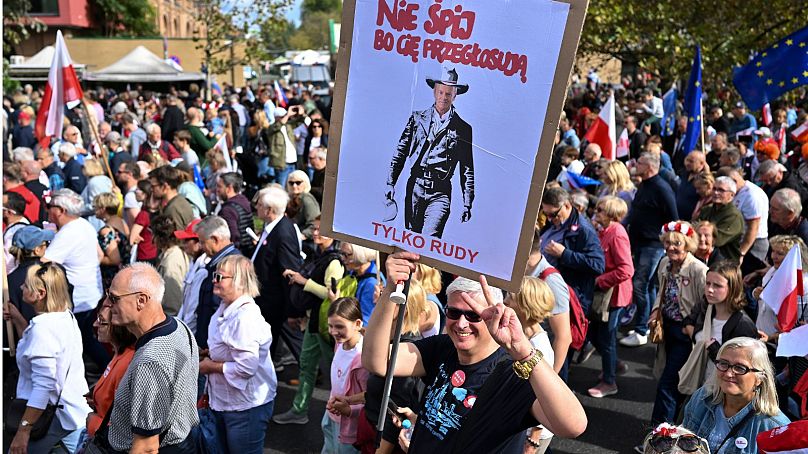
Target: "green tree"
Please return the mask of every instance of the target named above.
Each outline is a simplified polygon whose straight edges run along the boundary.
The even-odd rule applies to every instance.
[[[289,39],[290,46],[294,49],[323,49],[328,48],[330,41],[329,19],[335,19],[335,14],[318,11],[307,14],[303,19],[299,27],[295,31]]]
[[[276,21],[267,21],[261,24],[260,34],[260,38],[267,53],[270,58],[281,55],[287,50],[291,48],[290,44],[290,40],[296,29],[295,25],[287,20],[283,19]]]
[[[4,21],[3,32],[3,86],[4,92],[9,92],[19,87],[19,83],[9,78],[7,73],[9,64],[8,56],[14,54],[16,46],[29,37],[32,32],[37,32],[44,31],[47,27],[41,22],[27,15],[31,8],[30,0],[5,0],[3,3],[3,17]]]
[[[307,17],[308,15],[319,12],[332,14],[337,17],[341,16],[342,10],[342,0],[304,0],[301,9],[303,22]]]
[[[156,11],[150,2],[141,0],[93,0],[92,14],[100,29],[101,34],[106,37],[125,36],[152,36],[158,34],[155,21]]]
[[[638,66],[668,81],[676,79],[687,80],[696,44],[701,45],[704,66],[703,77],[707,86],[716,86],[731,81],[733,66],[747,62],[750,54],[803,27],[808,23],[808,11],[803,0],[753,0],[745,2],[705,2],[701,0],[686,0],[655,2],[639,2],[628,0],[595,0],[590,2],[579,49],[582,54],[597,53],[610,55],[627,64]]]

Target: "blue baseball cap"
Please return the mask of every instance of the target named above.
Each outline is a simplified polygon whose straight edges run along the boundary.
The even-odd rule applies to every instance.
[[[28,225],[17,230],[14,235],[12,241],[13,246],[26,250],[32,250],[44,242],[49,242],[54,239],[55,233],[49,230],[42,229],[32,225]]]

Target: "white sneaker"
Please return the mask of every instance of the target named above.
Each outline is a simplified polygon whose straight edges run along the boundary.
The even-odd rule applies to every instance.
[[[648,340],[647,335],[643,335],[636,332],[620,340],[619,343],[624,346],[631,347],[636,347],[641,346],[647,344]]]

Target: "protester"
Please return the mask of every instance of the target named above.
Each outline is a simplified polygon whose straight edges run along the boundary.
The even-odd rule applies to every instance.
[[[19,264],[19,260],[10,251],[14,235],[17,231],[30,224],[29,220],[23,215],[26,205],[24,198],[19,194],[11,192],[3,193],[3,206],[2,210],[3,216],[3,224],[4,228],[3,233],[4,257],[7,273],[13,272]]]
[[[597,385],[587,391],[590,396],[598,398],[616,394],[618,390],[615,380],[619,361],[617,357],[617,331],[623,308],[628,306],[631,302],[634,267],[631,258],[631,249],[627,233],[620,222],[625,216],[628,210],[626,203],[622,199],[612,196],[607,196],[600,199],[596,207],[594,220],[605,259],[605,272],[596,278],[596,298],[600,299],[599,304],[593,304],[591,314],[592,322],[590,326],[589,336],[602,358],[602,375]]]
[[[331,303],[328,312],[329,333],[336,343],[334,357],[331,364],[331,390],[321,425],[324,438],[323,454],[339,453],[344,454],[360,452],[352,446],[356,440],[359,414],[364,404],[364,395],[367,388],[368,371],[362,365],[363,336],[361,331],[363,324],[359,301],[354,298],[341,298]]]
[[[684,320],[703,299],[707,266],[692,255],[697,247],[696,232],[688,222],[672,222],[665,225],[660,236],[666,254],[659,263],[657,274],[660,288],[649,320],[662,320],[663,340],[657,349],[654,367],[654,373],[658,380],[655,401],[652,414],[652,424],[657,425],[663,422],[673,421],[684,400],[684,396],[678,391],[679,377],[678,373],[688,358],[692,349],[692,342],[688,335],[683,332]]]
[[[737,190],[735,183],[730,177],[722,176],[716,179],[711,202],[703,207],[695,220],[700,221],[704,220],[709,221],[716,226],[716,234],[714,240],[715,245],[726,259],[738,262],[741,256],[740,246],[744,225],[743,217],[741,213],[732,202]]]
[[[120,164],[117,169],[116,178],[116,183],[118,187],[123,195],[123,218],[130,230],[133,227],[135,220],[141,209],[141,203],[137,199],[137,189],[138,183],[142,178],[139,166],[129,160]]]
[[[65,175],[64,173],[55,160],[55,156],[52,150],[48,148],[44,148],[37,151],[36,159],[41,165],[48,178],[49,188],[54,191],[64,188],[65,182]]]
[[[179,229],[171,218],[159,214],[151,223],[154,234],[154,240],[160,254],[158,260],[157,270],[165,284],[165,294],[163,300],[163,311],[170,316],[176,316],[181,308],[183,300],[183,284],[190,266],[190,258],[183,249],[179,240],[175,235],[175,231]]]
[[[231,241],[238,247],[242,254],[251,255],[253,248],[253,241],[245,230],[253,228],[252,208],[249,200],[242,194],[243,184],[243,179],[241,175],[235,172],[227,172],[219,175],[216,185],[216,191],[221,203],[219,214],[227,223],[230,230]]]
[[[40,221],[40,207],[43,202],[31,191],[25,186],[22,177],[20,164],[15,162],[3,162],[3,193],[15,193],[21,196],[25,202],[24,212],[22,213],[29,222],[36,223]]]
[[[683,426],[691,430],[697,435],[706,439],[713,454],[724,454],[738,450],[737,440],[744,439],[744,448],[751,452],[757,452],[756,437],[758,433],[790,422],[779,409],[773,368],[769,360],[765,345],[760,341],[745,337],[738,337],[723,344],[717,355],[715,366],[715,373],[705,386],[699,389],[693,396],[685,408]]]
[[[129,242],[133,247],[137,245],[136,257],[137,261],[149,262],[155,266],[158,252],[153,237],[153,233],[150,225],[152,216],[156,215],[158,208],[159,201],[153,196],[151,182],[148,179],[137,181],[137,188],[135,191],[136,200],[141,204],[141,208],[135,218],[130,231]]]
[[[305,242],[310,242],[312,238],[313,221],[320,215],[320,207],[314,196],[310,194],[311,186],[308,175],[304,172],[300,170],[295,170],[289,174],[287,181],[286,190],[290,196],[290,200],[287,209],[287,214],[296,224],[300,231],[300,239]]]
[[[500,452],[503,445],[513,443],[520,452],[523,448],[523,434],[526,429],[541,424],[560,437],[576,437],[586,428],[586,417],[579,402],[524,335],[520,324],[513,310],[501,304],[501,292],[487,286],[481,277],[482,285],[460,277],[447,288],[448,301],[446,335],[435,336],[412,343],[401,343],[393,372],[397,376],[422,376],[429,385],[414,430],[409,448],[411,453],[445,451],[484,452]],[[389,299],[397,282],[406,281],[413,270],[417,255],[398,251],[387,259],[388,283],[379,300],[368,325],[362,352],[363,364],[372,374],[383,375],[386,371],[390,332],[396,307]],[[484,418],[472,418],[466,406],[460,406],[456,396],[466,398],[477,394],[473,405]],[[457,394],[448,390],[450,386],[454,389],[462,387],[467,393]],[[457,375],[458,387],[451,384],[450,375]],[[458,422],[451,425],[445,424],[449,417]],[[513,364],[517,364],[519,376],[514,373]]]
[[[192,430],[199,422],[196,403],[199,349],[188,328],[174,318],[165,316],[161,306],[165,288],[164,283],[155,269],[147,263],[136,263],[125,268],[115,276],[103,305],[111,307],[111,325],[126,327],[137,339],[134,356],[119,384],[110,420],[108,441],[112,448],[119,451],[188,454],[197,452]]]
[[[106,290],[121,266],[129,263],[130,256],[129,239],[128,241],[129,231],[127,224],[118,215],[118,209],[120,205],[118,197],[111,193],[105,192],[94,197],[92,204],[96,218],[103,222],[103,227],[98,231],[97,241],[104,256],[100,260],[102,284]]]
[[[379,283],[376,276],[378,266],[376,262],[376,252],[371,249],[350,243],[343,242],[340,247],[346,269],[357,279],[358,283],[355,297],[359,301],[362,312],[363,323],[367,324],[375,307],[374,294],[375,287]]]
[[[770,221],[769,232],[770,236],[785,235],[795,235],[808,244],[808,219],[806,219],[800,214],[803,208],[800,198],[799,193],[791,189],[785,188],[775,192],[770,199]]]
[[[111,345],[113,350],[113,356],[104,373],[98,380],[92,390],[92,394],[88,399],[88,403],[93,411],[87,418],[87,432],[89,437],[93,437],[100,428],[104,419],[112,408],[115,394],[123,376],[126,372],[135,352],[136,337],[123,326],[113,326],[110,321],[111,317],[111,310],[108,306],[104,306],[99,309],[97,319],[94,324],[99,342]]]
[[[312,148],[308,156],[309,167],[312,169],[311,174],[311,193],[321,206],[323,202],[323,196],[327,150],[326,148]]]
[[[20,372],[16,390],[16,398],[24,400],[14,404],[25,408],[17,408],[21,415],[9,452],[15,454],[49,452],[61,444],[70,452],[75,452],[90,409],[85,401],[84,396],[88,391],[82,354],[81,341],[82,335],[75,317],[70,311],[70,299],[66,274],[61,266],[55,264],[31,265],[28,270],[23,288],[23,300],[32,305],[37,315],[32,318],[29,325],[12,304],[4,307],[4,318],[11,321],[22,336],[17,348],[16,361]],[[37,440],[31,439],[31,431],[41,417],[45,417],[46,407],[52,404],[59,405],[49,423],[45,421],[48,428],[45,436]]]
[[[222,301],[212,319],[217,321],[208,326],[208,355],[199,362],[199,372],[207,376],[210,405],[216,420],[218,432],[228,453],[260,454],[264,452],[264,441],[268,423],[272,415],[277,385],[275,370],[269,352],[272,341],[271,329],[262,316],[260,309],[253,298],[259,294],[259,283],[251,262],[244,256],[230,255],[219,262],[213,275],[213,292]]]
[[[149,179],[153,196],[160,201],[161,206],[160,213],[170,217],[178,226],[190,223],[194,218],[193,208],[186,198],[178,193],[178,187],[182,183],[179,171],[171,166],[166,165],[157,168],[149,173]]]
[[[608,161],[604,166],[601,181],[603,183],[598,191],[598,197],[611,196],[615,196],[621,198],[629,207],[636,193],[636,189],[630,179],[630,176],[624,163],[620,161]]]
[[[777,344],[781,330],[778,326],[778,317],[770,305],[773,301],[767,301],[760,299],[762,290],[767,286],[787,255],[794,246],[798,246],[804,261],[808,260],[808,248],[803,240],[796,236],[790,235],[779,235],[770,238],[770,254],[771,266],[762,276],[760,284],[752,292],[752,297],[757,300],[757,310],[755,322],[760,338],[765,342]],[[803,319],[808,301],[804,298],[797,298],[797,310],[798,318]],[[747,275],[744,279],[748,284],[755,279],[755,275]],[[808,295],[808,289],[803,289],[804,293]],[[803,270],[808,271],[808,267],[803,266]],[[804,271],[803,273],[804,278],[808,278]],[[764,273],[761,269],[758,274]]]
[[[22,287],[25,282],[28,269],[33,266],[42,264],[41,259],[54,236],[54,232],[25,224],[22,228],[15,230],[11,244],[7,251],[15,257],[17,265],[8,275],[8,280],[9,302],[22,314],[26,321],[30,321],[35,315],[33,307],[29,304],[24,304],[23,292]],[[17,334],[17,340],[22,332],[20,330]]]
[[[194,220],[182,230],[178,230],[174,232],[175,237],[182,242],[184,253],[191,258],[191,263],[182,285],[183,295],[182,304],[180,307],[177,317],[186,324],[193,333],[196,334],[196,315],[200,294],[200,289],[208,274],[205,266],[208,260],[208,256],[204,251],[194,228],[202,220]]]
[[[703,172],[694,176],[692,180],[692,184],[698,197],[698,200],[695,205],[691,214],[689,214],[691,220],[697,220],[703,207],[709,204],[713,201],[713,195],[715,182],[715,178],[711,172]],[[688,213],[682,213],[683,218],[684,217],[688,216]]]
[[[726,259],[715,246],[715,236],[717,232],[716,226],[709,221],[700,221],[693,226],[698,236],[698,245],[696,251],[692,254],[704,263],[709,267],[715,263],[722,261]]]

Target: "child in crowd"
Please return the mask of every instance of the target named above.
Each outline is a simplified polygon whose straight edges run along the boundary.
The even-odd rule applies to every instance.
[[[335,352],[331,367],[331,392],[326,407],[326,412],[321,423],[324,439],[322,454],[352,454],[360,452],[352,446],[356,439],[357,429],[360,412],[364,405],[368,374],[361,364],[362,340],[362,314],[358,300],[351,297],[337,299],[331,305],[328,312],[329,332],[336,342]]]

